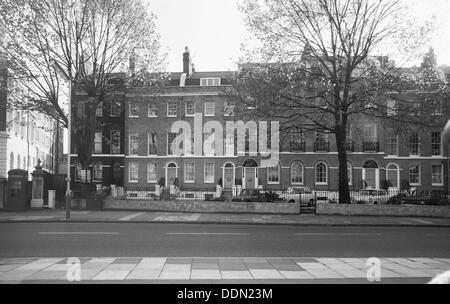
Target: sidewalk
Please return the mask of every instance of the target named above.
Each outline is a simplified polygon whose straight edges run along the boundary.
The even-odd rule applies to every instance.
[[[379,216],[348,216],[314,215],[307,214],[301,215],[285,215],[251,214],[207,213],[152,212],[120,211],[76,211],[72,210],[70,222],[105,222],[162,223],[166,222],[175,223],[229,224],[257,224],[280,225],[315,226],[412,226],[435,227],[450,227],[450,218],[445,218],[395,217]],[[31,210],[24,212],[8,212],[4,211],[0,212],[0,223],[13,222],[65,222],[65,210]]]
[[[190,281],[199,280],[204,283],[222,280],[233,280],[237,282],[261,280],[292,280],[317,282],[315,280],[333,279],[338,281],[349,279],[359,279],[366,282],[372,266],[366,258],[327,258],[273,257],[150,257],[86,257],[74,259],[60,258],[22,258],[0,259],[0,284],[8,282],[66,281],[74,275],[71,263],[79,263],[78,271],[79,275],[78,280],[85,281],[130,281],[134,280],[145,281],[171,281],[175,280]],[[450,259],[440,258],[382,258],[378,260],[380,267],[380,280],[392,278],[402,279],[415,278],[421,278],[423,284],[433,277],[448,270],[450,266]]]

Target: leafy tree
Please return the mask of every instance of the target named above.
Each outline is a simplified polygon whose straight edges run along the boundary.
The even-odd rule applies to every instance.
[[[332,134],[336,140],[339,163],[339,197],[342,202],[350,202],[347,167],[347,144],[349,123],[368,117],[386,118],[392,125],[426,123],[417,114],[426,112],[423,107],[411,107],[412,104],[422,104],[417,95],[412,101],[409,94],[404,93],[407,88],[416,88],[419,82],[425,90],[430,82],[420,70],[408,71],[398,68],[386,57],[373,57],[373,51],[389,41],[396,41],[398,49],[405,49],[413,45],[417,48],[427,41],[427,35],[433,28],[433,24],[425,24],[418,29],[413,22],[404,19],[402,8],[399,1],[341,0],[281,0],[247,0],[240,8],[246,16],[249,29],[254,33],[261,46],[250,50],[240,67],[237,83],[231,96],[236,102],[237,112],[245,116],[257,116],[280,121],[280,131],[286,133],[294,131],[298,133],[313,132]],[[392,99],[396,102],[386,102]]]

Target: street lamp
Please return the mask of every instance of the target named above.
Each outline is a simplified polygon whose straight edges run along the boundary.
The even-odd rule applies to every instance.
[[[67,74],[55,60],[52,60],[51,63],[53,68],[69,83],[68,102],[68,138],[67,161],[67,175],[66,179],[67,183],[66,196],[65,204],[66,214],[66,219],[70,219],[70,200],[71,196],[70,183],[70,168],[71,146],[71,102],[72,86],[72,82],[70,78]]]

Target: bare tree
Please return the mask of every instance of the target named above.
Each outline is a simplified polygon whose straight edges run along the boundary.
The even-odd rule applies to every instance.
[[[32,100],[19,100],[15,102],[16,107],[45,113],[68,127],[67,106],[59,97],[68,92],[66,83],[55,69],[54,62],[61,66],[73,85],[72,95],[75,96],[75,90],[81,90],[87,93],[87,99],[83,101],[83,111],[71,111],[82,115],[73,115],[72,136],[83,169],[87,169],[92,159],[93,145],[96,119],[95,114],[97,107],[107,95],[115,91],[118,87],[137,82],[142,83],[149,71],[158,71],[163,65],[164,57],[160,51],[160,37],[155,28],[155,17],[140,0],[18,0],[4,0],[0,6],[0,27],[5,34],[0,40],[0,50],[7,54],[13,77],[32,93]],[[114,77],[121,78],[115,85],[109,81]],[[129,70],[129,58],[133,58],[132,71]],[[72,102],[73,110],[76,103]]]
[[[262,45],[243,60],[247,63],[241,65],[234,97],[245,113],[251,108],[256,115],[280,120],[280,131],[292,129],[333,134],[336,140],[339,163],[339,196],[341,202],[350,202],[347,167],[347,133],[349,122],[363,115],[389,118],[394,122],[412,123],[411,119],[414,115],[390,117],[389,112],[411,105],[401,92],[413,83],[413,79],[405,78],[405,70],[396,68],[385,57],[375,58],[371,55],[377,47],[386,42],[406,36],[410,37],[408,44],[420,45],[414,37],[421,38],[422,43],[427,41],[423,35],[432,30],[432,25],[426,24],[419,32],[423,34],[419,37],[413,28],[408,29],[404,26],[412,24],[398,18],[403,8],[399,1],[343,0],[294,0],[272,1],[247,0],[241,8],[247,17],[247,24]],[[387,99],[395,99],[396,103],[386,103]],[[408,71],[417,78],[419,74]],[[260,62],[252,63],[255,57]],[[411,35],[407,35],[406,31],[410,31]]]

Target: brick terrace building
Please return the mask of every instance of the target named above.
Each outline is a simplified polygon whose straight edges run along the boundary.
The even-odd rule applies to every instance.
[[[204,125],[210,121],[219,121],[225,129],[226,120],[234,121],[233,108],[223,90],[231,87],[234,72],[198,72],[194,70],[188,49],[183,55],[183,73],[173,73],[165,86],[156,88],[128,88],[118,94],[121,106],[121,111],[114,126],[103,132],[111,137],[120,136],[120,147],[114,147],[97,137],[95,158],[98,162],[93,174],[95,182],[106,184],[122,184],[127,188],[145,187],[151,188],[160,183],[167,187],[177,181],[180,188],[214,188],[220,182],[226,190],[239,183],[244,188],[286,189],[291,186],[306,186],[319,190],[338,190],[338,161],[335,138],[314,133],[281,135],[279,165],[274,168],[261,167],[261,157],[238,152],[235,144],[232,149],[233,153],[217,155],[194,155],[193,147],[179,155],[173,154],[169,145],[177,135],[169,130],[174,122],[187,121],[194,131],[194,113],[201,113]],[[374,119],[362,119],[350,125],[348,148],[348,166],[351,189],[356,190],[368,187],[378,189],[388,187],[399,190],[402,183],[409,183],[411,187],[429,190],[445,190],[447,182],[447,150],[441,142],[441,129],[420,129],[405,136],[400,136],[384,126],[382,122]],[[444,105],[431,119],[441,120],[443,127],[449,116],[448,107]],[[117,175],[123,174],[123,179],[112,180],[114,164],[125,167],[123,171],[117,170]],[[113,111],[106,106],[103,110],[103,117]],[[113,135],[114,130],[120,131],[120,135]],[[224,141],[224,149],[228,143]]]

